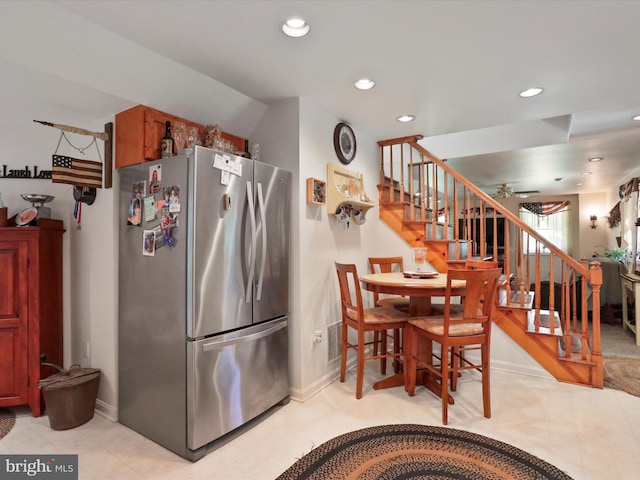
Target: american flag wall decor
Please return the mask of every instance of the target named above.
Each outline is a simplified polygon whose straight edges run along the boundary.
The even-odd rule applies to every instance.
[[[53,154],[52,159],[52,179],[53,183],[62,183],[74,185],[101,188],[102,186],[102,163],[100,162],[78,159],[67,156]]]

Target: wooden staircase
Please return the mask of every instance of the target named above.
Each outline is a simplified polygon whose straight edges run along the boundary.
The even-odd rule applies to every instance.
[[[521,221],[518,216],[482,191],[417,143],[423,136],[416,136],[380,141],[380,176],[378,188],[380,218],[413,247],[428,247],[428,261],[441,272],[446,272],[450,265],[472,257],[496,257],[502,267],[505,280],[494,311],[494,322],[558,381],[603,388],[603,365],[600,347],[600,316],[599,293],[603,275],[599,263],[575,260]],[[589,293],[592,300],[591,310],[587,309]],[[493,238],[493,245],[487,245],[487,238]],[[500,237],[504,244],[497,243]]]

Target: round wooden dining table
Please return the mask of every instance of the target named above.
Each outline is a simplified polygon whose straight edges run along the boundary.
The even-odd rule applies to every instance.
[[[401,272],[392,272],[390,273],[378,273],[361,275],[360,278],[361,283],[365,289],[374,292],[385,294],[401,295],[409,297],[409,316],[413,317],[430,315],[431,307],[431,298],[440,296],[444,297],[447,283],[447,277],[446,273],[441,273],[429,278],[416,278],[413,276],[405,277],[405,274]],[[452,295],[464,295],[465,282],[461,280],[456,280],[452,282]]]
[[[409,317],[428,316],[431,312],[431,297],[444,297],[447,283],[447,273],[439,273],[429,278],[416,278],[410,274],[407,278],[403,272],[392,272],[390,273],[378,273],[361,275],[360,280],[363,287],[367,290],[383,294],[403,295],[409,297]],[[375,383],[373,387],[376,390],[404,385],[404,375],[400,373],[383,379]],[[417,380],[434,393],[440,396],[441,388],[427,374]],[[453,280],[451,286],[453,295],[464,295],[465,289],[465,280]],[[431,358],[431,344],[418,345],[419,351],[418,355],[426,360]],[[449,396],[449,403],[453,403],[453,397]]]

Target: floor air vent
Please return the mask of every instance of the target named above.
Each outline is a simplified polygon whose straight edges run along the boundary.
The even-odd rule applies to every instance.
[[[327,361],[331,362],[339,358],[341,353],[341,322],[337,322],[327,326]]]

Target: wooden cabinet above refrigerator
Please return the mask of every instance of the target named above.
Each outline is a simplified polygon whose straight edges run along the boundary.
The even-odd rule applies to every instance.
[[[193,126],[197,127],[202,137],[204,126],[143,105],[137,106],[116,114],[115,155],[115,168],[121,168],[127,166],[160,159],[161,155],[161,140],[165,132],[166,121],[170,121],[172,125],[179,121],[184,122],[188,127]]]
[[[184,122],[187,127],[197,127],[201,138],[204,142],[205,126],[143,105],[139,105],[116,114],[115,153],[115,167],[118,168],[161,159],[161,140],[165,133],[166,121],[171,122],[172,127],[179,121]],[[222,138],[230,141],[237,150],[244,151],[246,142],[243,138],[222,132]],[[174,155],[177,153],[174,145]]]

